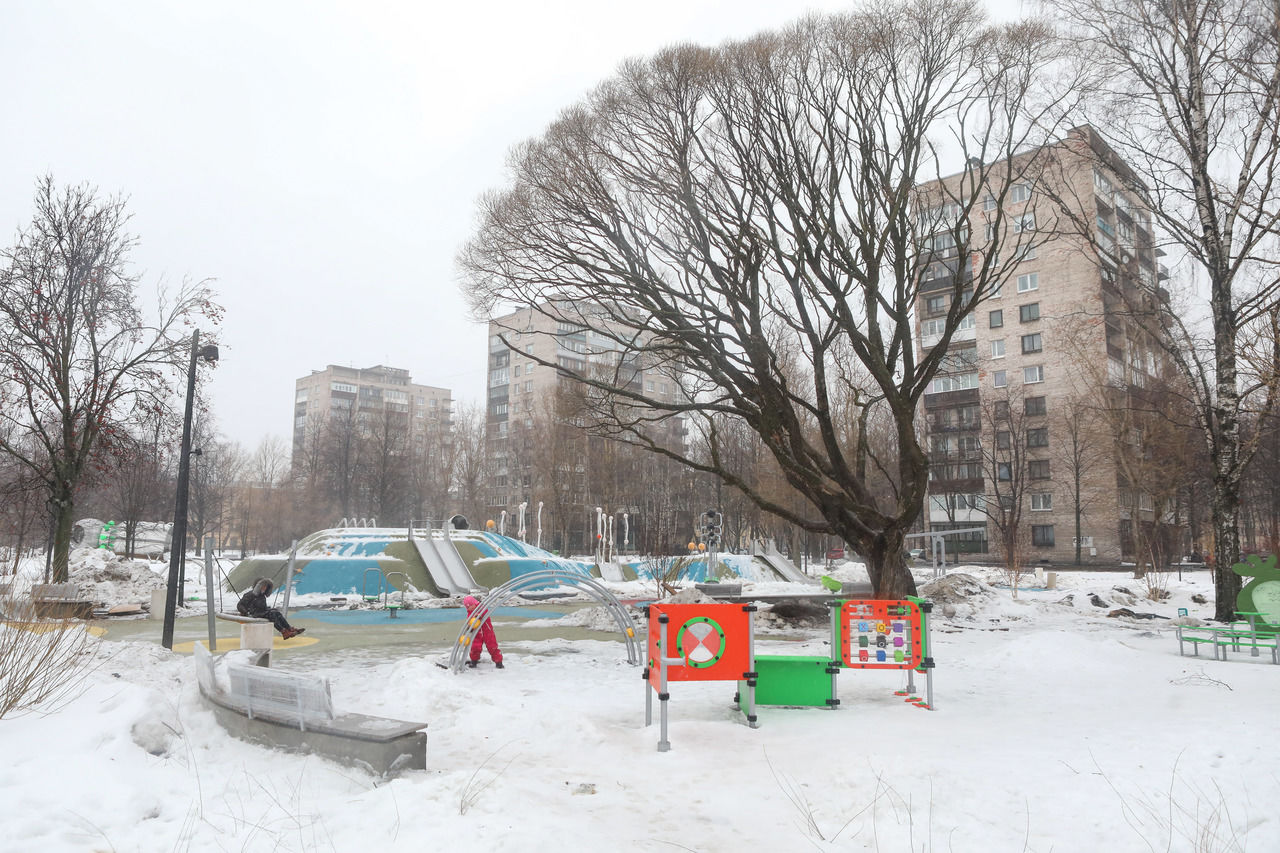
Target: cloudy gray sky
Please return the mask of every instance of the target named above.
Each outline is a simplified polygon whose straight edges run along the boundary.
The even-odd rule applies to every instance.
[[[559,0],[465,4],[384,0],[312,2],[14,1],[0,16],[0,68],[7,130],[0,137],[0,238],[6,245],[29,218],[36,177],[49,172],[61,183],[91,182],[108,194],[127,194],[140,245],[134,256],[148,291],[159,281],[212,277],[225,307],[222,360],[211,386],[211,399],[224,434],[252,448],[267,434],[289,436],[294,380],[328,364],[407,367],[417,382],[451,388],[457,400],[478,400],[484,389],[485,330],[467,319],[454,277],[453,256],[470,231],[477,194],[502,182],[505,151],[538,131],[623,60],[677,41],[715,43],[785,23],[810,10],[846,8],[835,0],[648,0],[642,3]]]

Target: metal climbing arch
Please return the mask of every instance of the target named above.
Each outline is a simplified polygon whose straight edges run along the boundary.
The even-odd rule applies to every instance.
[[[624,607],[608,590],[591,577],[563,569],[547,569],[521,575],[492,590],[465,622],[450,655],[450,668],[456,673],[463,669],[470,646],[480,628],[495,610],[512,597],[527,589],[546,586],[550,582],[577,587],[607,607],[627,643],[628,661],[631,665],[639,665],[641,657],[636,640],[636,626]]]

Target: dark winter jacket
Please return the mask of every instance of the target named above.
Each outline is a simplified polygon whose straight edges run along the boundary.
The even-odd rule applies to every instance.
[[[269,610],[265,595],[251,589],[240,598],[236,609],[241,616],[264,618]]]

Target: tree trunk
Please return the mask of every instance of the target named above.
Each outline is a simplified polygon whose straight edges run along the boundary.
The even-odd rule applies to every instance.
[[[1239,513],[1238,486],[1233,488],[1233,484],[1220,476],[1215,476],[1214,493],[1211,508],[1211,520],[1215,537],[1213,558],[1215,590],[1215,619],[1222,622],[1234,622],[1238,596],[1242,586],[1242,578],[1231,570],[1231,566],[1240,560]]]
[[[901,599],[909,595],[913,596],[917,595],[917,589],[913,577],[906,565],[903,534],[899,531],[887,531],[868,542],[863,550],[868,562],[868,571],[874,590],[874,597],[878,599]]]
[[[69,555],[72,531],[74,526],[74,504],[68,496],[55,502],[58,509],[54,539],[54,543],[52,567],[52,583],[66,583],[69,578]]]

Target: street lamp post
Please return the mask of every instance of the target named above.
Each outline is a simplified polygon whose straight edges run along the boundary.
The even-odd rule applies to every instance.
[[[176,604],[179,593],[180,568],[183,562],[185,546],[190,468],[192,417],[194,400],[197,359],[202,358],[209,362],[217,362],[219,353],[216,345],[199,346],[199,330],[195,330],[192,336],[178,476],[174,523],[172,531],[170,559],[162,637],[162,646],[172,650]]]

